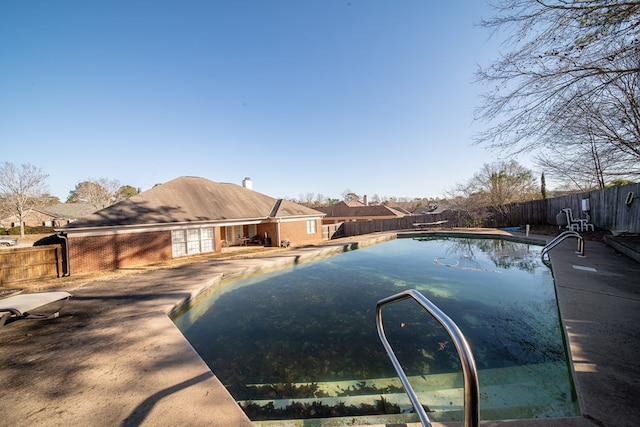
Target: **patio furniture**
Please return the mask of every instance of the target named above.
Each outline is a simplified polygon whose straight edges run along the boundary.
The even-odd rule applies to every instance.
[[[589,227],[594,232],[594,225],[589,222],[590,219],[587,213],[587,219],[578,218],[574,218],[572,212],[571,208],[565,208],[561,210],[566,213],[567,219],[567,229],[571,230],[580,231],[588,231]]]
[[[579,231],[581,227],[580,223],[576,221],[574,221],[571,213],[571,209],[567,208],[561,210],[565,215],[566,219],[566,223],[565,227],[569,230],[574,231]]]
[[[431,222],[425,223],[413,223],[413,227],[419,229],[425,228],[434,227],[445,224],[449,221],[447,220],[442,220],[440,221]]]
[[[58,318],[60,310],[66,301],[71,297],[70,293],[63,291],[49,292],[14,295],[6,298],[0,299],[0,327],[4,325],[10,318],[40,319],[45,319]],[[33,313],[32,311],[46,305],[63,300],[58,310],[51,314],[45,314]]]

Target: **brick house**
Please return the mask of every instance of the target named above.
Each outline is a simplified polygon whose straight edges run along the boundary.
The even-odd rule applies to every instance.
[[[323,224],[336,224],[341,222],[356,221],[364,221],[384,219],[391,219],[400,218],[411,214],[401,208],[393,208],[383,205],[371,205],[357,201],[342,201],[333,205],[326,207],[321,207],[315,208],[319,211],[327,215],[323,218]]]
[[[322,221],[323,213],[287,200],[273,198],[236,184],[214,182],[203,178],[183,176],[165,183],[56,229],[67,242],[68,273],[74,274],[108,270],[139,265],[144,265],[197,254],[222,252],[228,246],[247,244],[259,244],[277,247],[282,240],[287,239],[294,245],[314,243],[322,240]]]
[[[25,226],[30,227],[37,227],[41,226],[50,227],[60,227],[92,213],[97,209],[88,203],[59,203],[47,207],[32,209],[26,213],[23,219]],[[20,225],[20,221],[17,215],[13,215],[0,220],[0,226],[4,228],[16,227]]]

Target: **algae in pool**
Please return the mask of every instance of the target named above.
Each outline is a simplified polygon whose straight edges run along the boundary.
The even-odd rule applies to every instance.
[[[577,416],[577,403],[570,376],[551,272],[540,260],[540,247],[499,239],[425,238],[399,239],[325,259],[229,283],[198,304],[199,316],[183,316],[173,319],[196,350],[253,420],[338,417],[396,413],[405,422],[412,421],[412,408],[378,338],[375,323],[376,301],[406,289],[417,289],[455,321],[469,341],[480,372],[481,419]],[[463,396],[461,366],[455,349],[443,328],[414,302],[407,300],[384,308],[385,330],[397,356],[433,420],[460,420]]]

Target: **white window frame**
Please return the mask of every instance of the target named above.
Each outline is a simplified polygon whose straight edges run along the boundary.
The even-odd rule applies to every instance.
[[[307,234],[316,234],[317,230],[316,225],[316,220],[307,220]]]
[[[187,256],[202,253],[211,252],[215,251],[213,227],[207,227],[203,228],[194,228],[174,230],[171,232],[172,242],[172,257],[176,257]]]

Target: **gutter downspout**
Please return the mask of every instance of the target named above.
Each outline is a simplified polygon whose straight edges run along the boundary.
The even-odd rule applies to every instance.
[[[62,232],[58,234],[58,237],[63,239],[65,242],[64,247],[65,249],[63,262],[66,267],[64,272],[63,273],[62,277],[65,277],[70,276],[69,258],[68,239],[66,235]]]
[[[279,218],[276,218],[277,222],[277,247],[280,247],[281,245],[281,229],[280,231],[281,218],[277,217]]]
[[[281,217],[275,216],[277,215],[283,200],[284,199],[277,199],[269,215],[270,218],[274,218],[276,221],[277,227],[276,232],[277,230],[277,238],[276,243],[277,241],[277,246],[275,247],[280,247],[281,238],[280,227]],[[273,247],[273,243],[272,241],[272,245]]]

